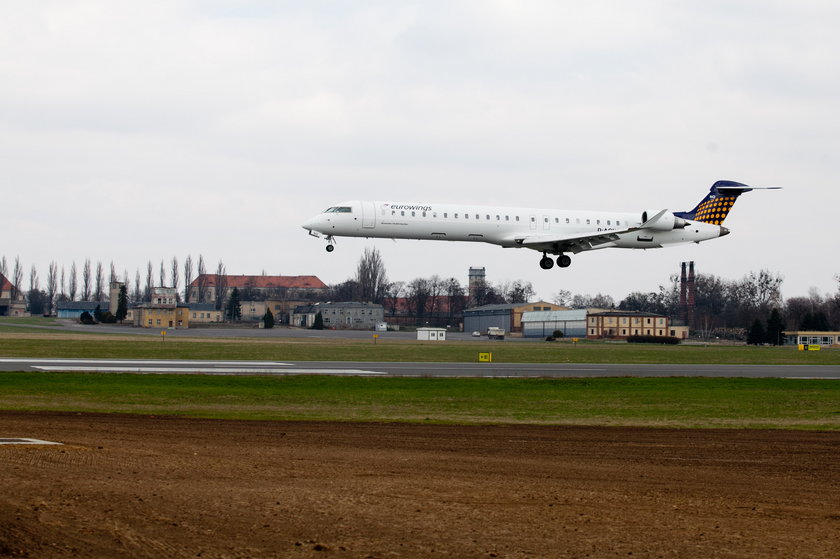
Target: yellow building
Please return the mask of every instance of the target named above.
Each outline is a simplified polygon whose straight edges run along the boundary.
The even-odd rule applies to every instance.
[[[165,287],[155,287],[152,292],[151,301],[134,307],[132,314],[134,326],[149,328],[189,328],[190,318],[189,307],[177,304],[176,289]]]
[[[587,313],[587,338],[602,339],[606,338],[623,339],[633,336],[675,337],[683,340],[688,337],[688,328],[684,326],[672,326],[668,317],[652,313],[615,310],[592,312]]]

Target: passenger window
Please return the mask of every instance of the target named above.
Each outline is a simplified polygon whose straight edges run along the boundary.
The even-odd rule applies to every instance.
[[[475,218],[476,220],[480,219],[480,218],[479,214],[475,214]]]
[[[611,225],[611,221],[609,220],[607,220],[607,225],[609,226]]]
[[[426,217],[427,215],[427,214],[424,210],[422,213],[422,217]]]
[[[412,211],[411,214],[412,217],[415,217],[416,215],[415,211]]]
[[[586,224],[589,225],[590,223],[590,219],[586,219]]]
[[[569,218],[565,218],[565,223],[568,224],[570,223],[570,219]]]
[[[496,215],[496,220],[499,221],[500,221],[500,215]]]
[[[446,218],[448,217],[448,212],[444,212],[443,217]]]
[[[520,220],[520,216],[515,216],[515,219],[518,223]]]
[[[467,213],[463,214],[465,215],[465,219],[469,219],[469,214]]]
[[[400,212],[401,216],[405,216],[405,211],[403,210]]]
[[[489,220],[490,220],[490,215],[488,215],[490,214],[486,215],[486,219]]]
[[[509,216],[506,215],[505,217],[505,221],[509,221]]]
[[[600,225],[601,221],[600,223],[600,219],[598,219],[597,221],[596,219],[596,224],[599,225]]]
[[[453,214],[455,219],[459,218],[458,217],[458,213],[455,213]]]

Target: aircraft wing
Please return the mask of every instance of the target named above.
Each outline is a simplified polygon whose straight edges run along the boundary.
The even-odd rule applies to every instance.
[[[605,244],[619,240],[619,235],[639,228],[608,231],[601,231],[565,236],[545,234],[526,235],[513,239],[517,245],[539,251],[554,253],[570,252],[575,254],[585,251],[599,248]]]

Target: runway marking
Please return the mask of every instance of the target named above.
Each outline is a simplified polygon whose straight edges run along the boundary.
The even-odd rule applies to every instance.
[[[816,377],[800,376],[795,377],[783,377],[781,378],[792,380],[840,380],[840,377],[836,376]]]
[[[26,444],[39,445],[62,445],[62,443],[41,440],[28,438],[0,438],[0,445],[22,445]]]
[[[128,365],[142,363],[150,363],[158,365],[174,365],[178,364],[195,365],[214,365],[237,366],[247,365],[262,366],[291,366],[290,363],[271,361],[215,361],[209,360],[205,361],[201,360],[150,360],[141,359],[129,360],[85,359],[36,358],[38,359],[14,358],[0,358],[0,363],[77,363],[114,364]]]
[[[132,373],[149,374],[195,374],[218,375],[255,374],[278,375],[314,374],[325,375],[353,375],[358,376],[384,375],[388,373],[355,369],[298,369],[276,368],[249,368],[245,367],[233,368],[216,367],[203,369],[193,369],[189,367],[106,367],[84,366],[36,366],[35,369],[47,372],[55,371],[68,372]]]

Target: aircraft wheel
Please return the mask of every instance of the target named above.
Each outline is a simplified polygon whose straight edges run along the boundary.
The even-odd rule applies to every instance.
[[[331,253],[332,252],[334,251],[335,247],[334,245],[330,244],[326,246],[326,251]]]
[[[554,265],[554,261],[550,258],[546,256],[543,256],[540,261],[540,267],[545,270],[551,269]]]
[[[559,267],[564,268],[569,267],[571,263],[571,259],[569,256],[565,255],[560,255],[557,259],[557,263]]]

